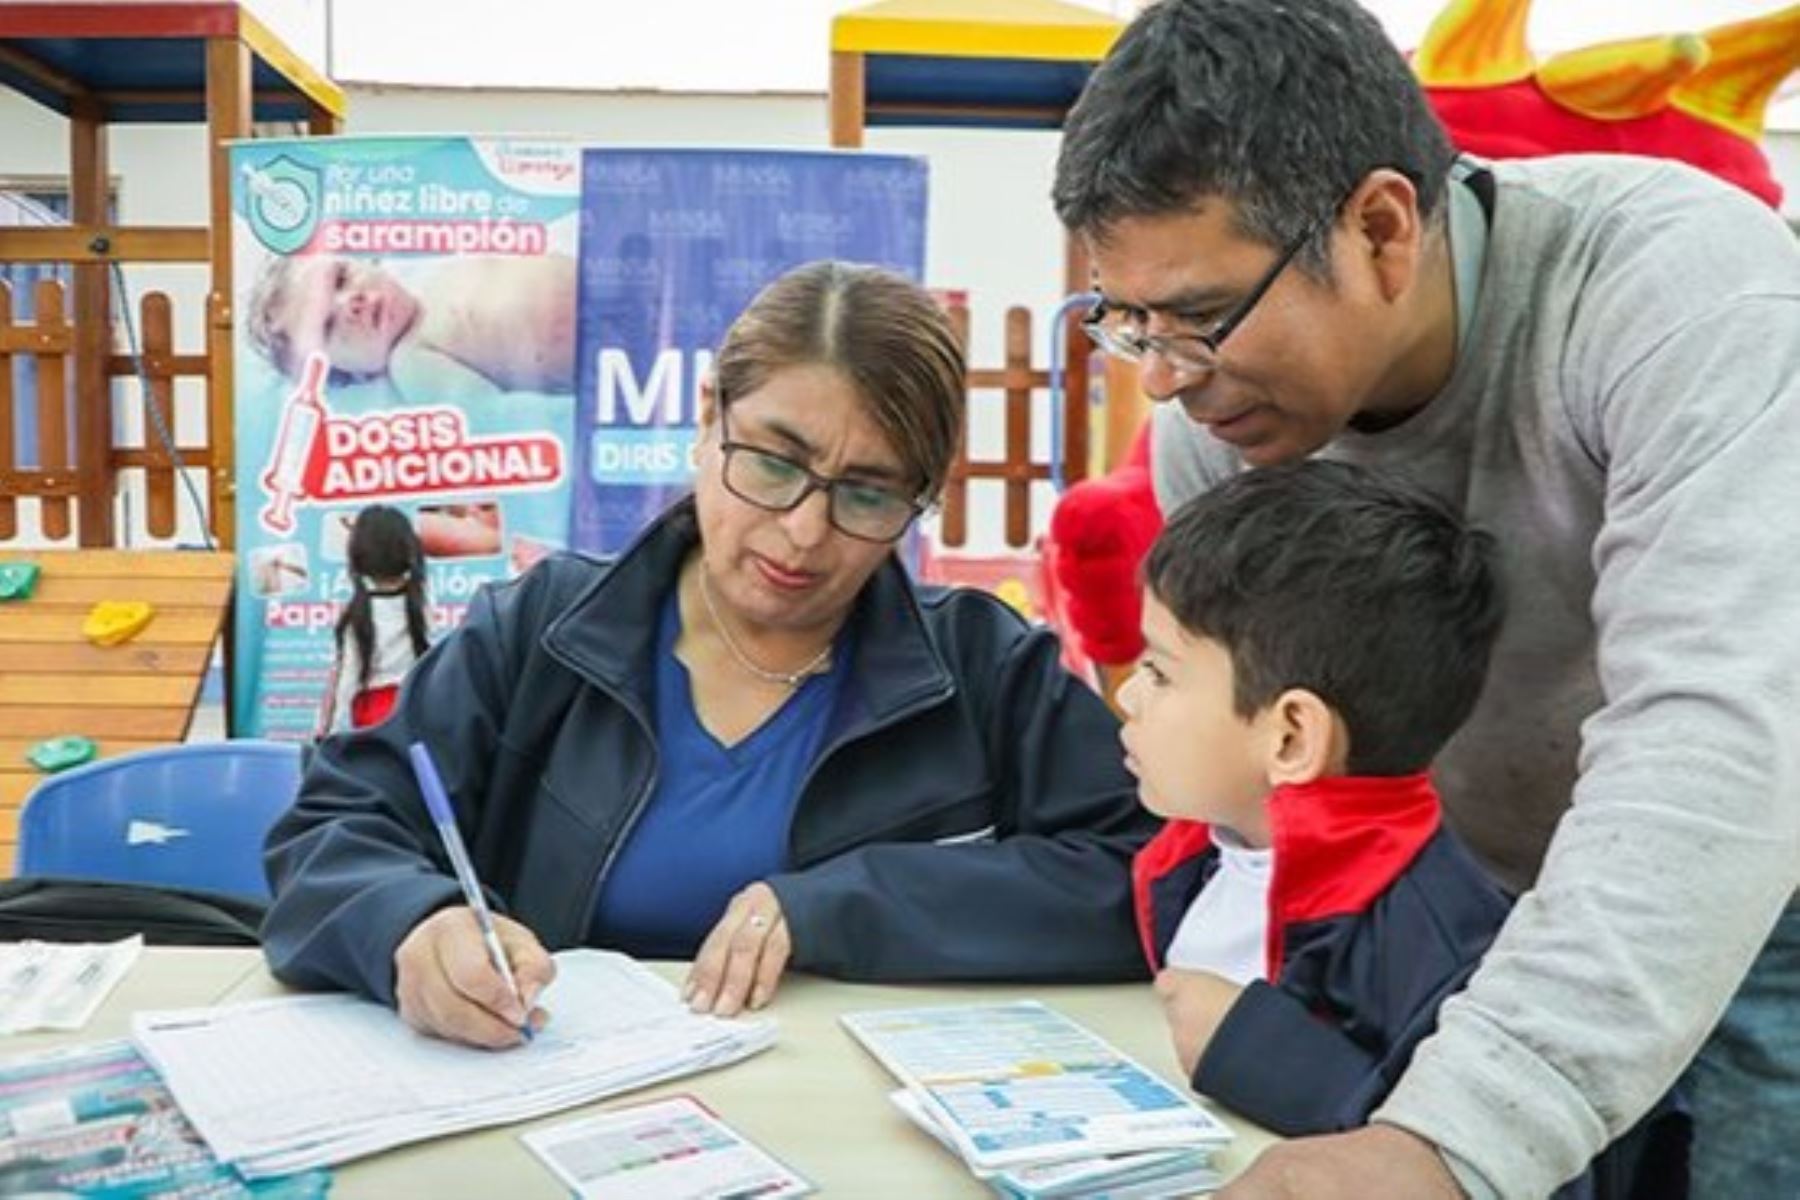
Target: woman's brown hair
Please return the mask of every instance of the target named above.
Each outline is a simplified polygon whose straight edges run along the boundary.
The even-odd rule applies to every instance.
[[[944,311],[925,289],[895,272],[878,267],[834,261],[818,261],[795,268],[763,289],[730,327],[714,362],[717,400],[722,407],[755,391],[779,370],[792,366],[827,365],[850,381],[871,416],[921,483],[920,498],[934,500],[944,486],[963,428],[966,400],[964,351]]]

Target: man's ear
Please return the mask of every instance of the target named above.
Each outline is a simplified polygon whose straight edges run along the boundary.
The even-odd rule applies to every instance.
[[[1420,273],[1427,225],[1419,210],[1417,190],[1410,179],[1392,168],[1379,168],[1370,172],[1350,195],[1341,219],[1348,224],[1358,261],[1367,264],[1384,300],[1391,301],[1404,294],[1414,283]]]
[[[1342,773],[1348,750],[1344,726],[1333,709],[1317,694],[1306,689],[1294,688],[1282,693],[1265,712],[1267,743],[1266,767],[1271,787],[1286,784],[1306,784],[1328,775]]]

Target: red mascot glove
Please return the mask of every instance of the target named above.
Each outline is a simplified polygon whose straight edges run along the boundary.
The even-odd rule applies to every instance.
[[[1164,523],[1154,496],[1149,466],[1149,421],[1136,434],[1126,458],[1109,474],[1079,482],[1065,492],[1052,512],[1048,537],[1052,545],[1045,558],[1052,566],[1057,587],[1061,590],[1068,629],[1081,651],[1096,663],[1115,665],[1134,661],[1143,651],[1139,567]]]

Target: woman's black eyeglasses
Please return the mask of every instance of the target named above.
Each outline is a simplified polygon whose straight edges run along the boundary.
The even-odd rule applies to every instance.
[[[827,492],[829,522],[840,532],[860,540],[879,543],[896,541],[927,506],[923,499],[850,478],[821,476],[803,464],[773,451],[731,440],[727,423],[728,405],[720,401],[722,480],[732,494],[756,507],[775,512],[790,512],[817,490]]]

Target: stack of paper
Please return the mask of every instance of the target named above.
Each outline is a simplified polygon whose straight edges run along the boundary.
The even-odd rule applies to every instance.
[[[218,1008],[137,1014],[132,1023],[135,1042],[164,1077],[182,1109],[217,1156],[253,1178],[342,1161],[407,1142],[461,1130],[520,1120],[742,1059],[773,1044],[776,1026],[768,1019],[727,1021],[688,1013],[672,985],[623,955],[581,949],[557,954],[558,978],[540,999],[552,1020],[532,1043],[503,1052],[474,1049],[416,1034],[386,1007],[342,995],[292,997]]]
[[[843,1017],[848,1030],[906,1087],[896,1100],[903,1112],[957,1154],[973,1173],[1002,1195],[1025,1198],[1170,1196],[1216,1187],[1209,1153],[1231,1139],[1230,1131],[1184,1091],[1171,1086],[1081,1026],[1036,1001],[858,1013]]]

